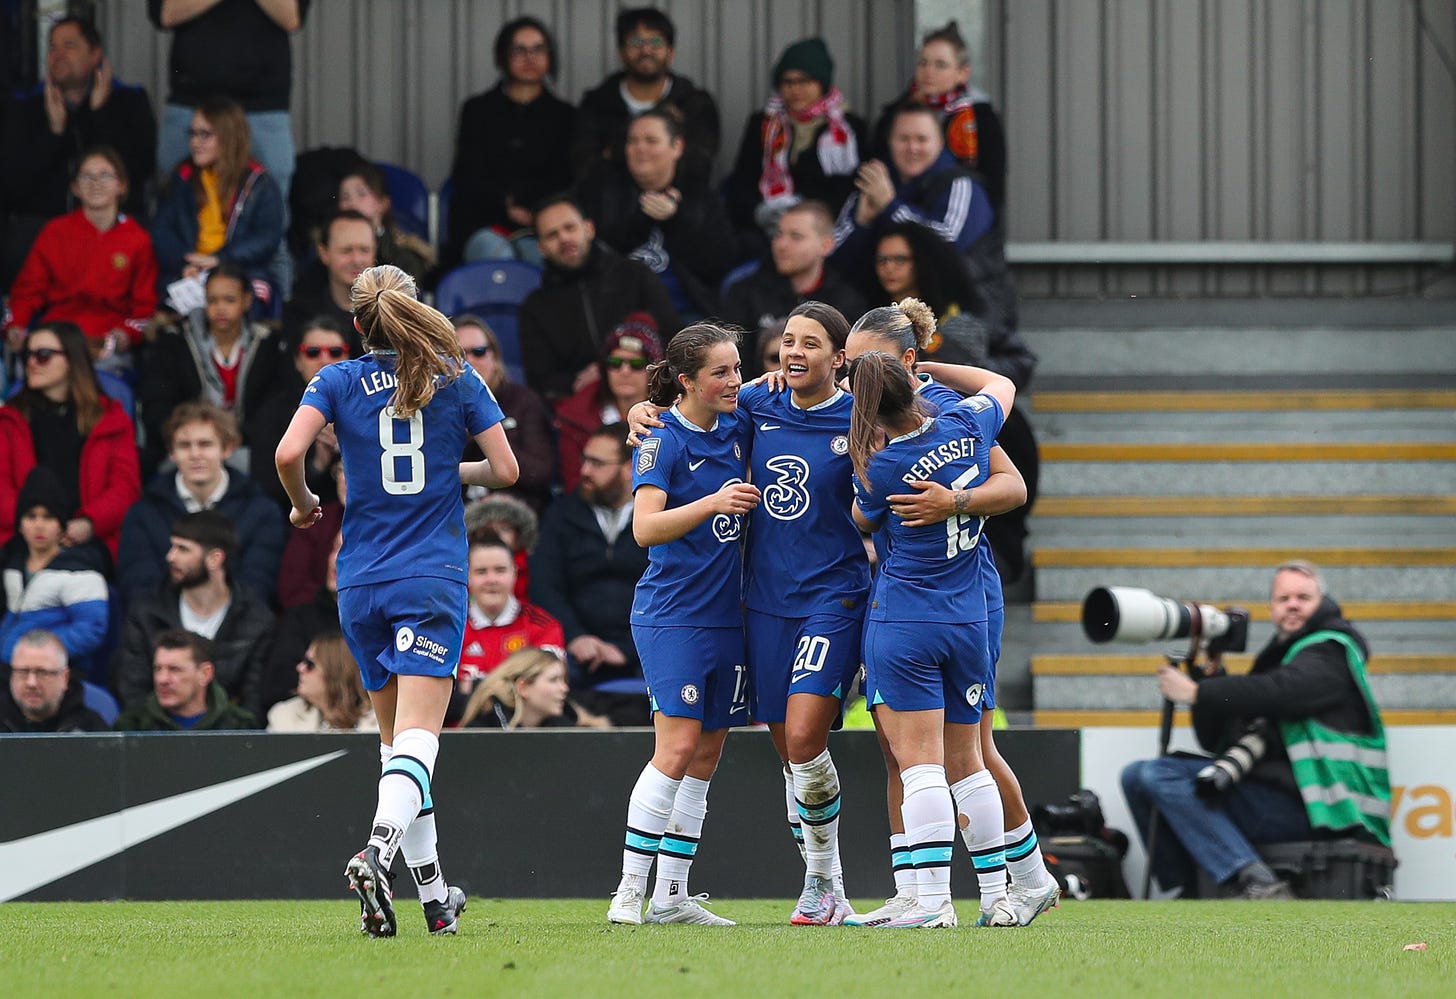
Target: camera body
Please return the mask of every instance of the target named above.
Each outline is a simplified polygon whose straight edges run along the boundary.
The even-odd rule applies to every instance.
[[[1236,607],[1220,608],[1205,604],[1179,602],[1140,588],[1126,587],[1098,587],[1089,592],[1084,599],[1081,616],[1084,633],[1094,643],[1136,643],[1185,638],[1199,643],[1213,658],[1229,651],[1242,652],[1247,646],[1249,611]]]

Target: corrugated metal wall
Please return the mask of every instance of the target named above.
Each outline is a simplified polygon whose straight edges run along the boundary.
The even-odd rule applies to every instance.
[[[530,13],[553,27],[561,58],[555,92],[573,102],[618,66],[613,23],[621,4],[612,0],[315,0],[302,31],[294,38],[294,127],[299,149],[322,145],[353,145],[373,157],[409,166],[436,188],[449,173],[460,103],[497,82],[491,43],[503,22]],[[665,0],[656,5],[670,14],[678,30],[674,68],[716,94],[723,123],[723,169],[731,164],[746,117],[767,98],[770,68],[785,43],[810,35],[824,36],[836,61],[836,79],[854,108],[871,117],[903,88],[914,68],[913,3],[909,0]],[[155,31],[145,16],[145,0],[99,0],[98,19],[119,74],[146,85],[157,104],[165,97],[168,36]]]
[[[1456,90],[1446,58],[1456,47],[1456,0],[972,0],[963,9],[968,36],[984,40],[985,58],[977,73],[1004,112],[1010,149],[1009,220],[1012,240],[1211,240],[1456,240]],[[489,47],[499,24],[521,13],[532,13],[555,27],[562,54],[557,91],[571,101],[616,67],[612,0],[317,0],[295,43],[295,128],[300,147],[343,143],[414,169],[437,187],[449,170],[458,106],[496,80]],[[811,33],[826,36],[837,59],[836,79],[856,108],[871,115],[901,89],[913,69],[916,5],[912,0],[663,0],[679,28],[676,68],[716,93],[724,123],[723,167],[732,160],[745,118],[766,97],[768,69],[784,43]],[[1342,294],[1367,292],[1418,280],[1415,270],[1357,267],[1036,269],[1021,276],[1027,294]],[[119,73],[164,96],[167,37],[151,29],[143,0],[99,0],[101,25]]]
[[[1456,2],[1443,0],[996,0],[988,54],[994,62],[993,86],[1007,117],[1013,174],[1008,183],[1011,238],[1019,240],[1084,240],[1453,241],[1456,228],[1456,87],[1442,55],[1456,49]],[[1244,295],[1358,293],[1415,280],[1414,272],[1356,268],[1196,268],[1042,271],[1022,276],[1027,293]]]

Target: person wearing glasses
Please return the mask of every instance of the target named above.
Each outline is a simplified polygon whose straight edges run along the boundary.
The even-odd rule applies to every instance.
[[[13,537],[19,490],[34,467],[49,467],[64,488],[71,513],[64,526],[63,545],[76,546],[99,538],[115,557],[126,512],[142,493],[134,424],[121,404],[104,393],[98,383],[86,337],[73,322],[53,322],[31,330],[17,356],[25,372],[23,387],[0,410],[0,544]]]
[[[515,484],[503,492],[523,500],[539,515],[550,500],[552,483],[556,472],[556,448],[549,409],[539,395],[527,385],[512,381],[503,362],[499,340],[483,318],[466,312],[451,319],[465,359],[490,389],[505,415],[504,425],[507,440],[518,459],[519,476]],[[472,442],[467,445],[463,460],[474,461],[483,457]],[[482,487],[467,487],[467,500],[486,494]]]
[[[259,405],[250,408],[248,425],[244,429],[244,436],[253,451],[261,455],[272,454],[287,428],[296,402],[309,382],[326,366],[350,359],[352,352],[344,327],[332,316],[320,314],[305,324],[295,346],[285,338],[281,346],[288,351],[292,364],[280,364],[274,387]],[[321,496],[326,511],[332,511],[338,498],[333,469],[339,454],[336,436],[331,428],[325,428],[309,451],[305,474],[310,487]],[[258,475],[258,485],[286,512],[290,505],[285,491],[275,475]],[[326,514],[330,531],[337,531],[338,517],[329,518]],[[304,591],[306,600],[312,593],[311,587]]]
[[[268,710],[266,729],[270,732],[310,733],[332,731],[378,732],[378,724],[361,682],[357,665],[341,633],[330,631],[316,636],[296,664],[297,692],[295,696],[275,704]]]
[[[70,671],[66,648],[54,634],[43,630],[33,630],[21,636],[11,655],[7,687],[0,691],[0,733],[28,734],[108,731],[109,727],[101,717],[85,705],[83,683]]]
[[[654,7],[623,9],[614,23],[622,70],[608,76],[599,86],[584,95],[579,106],[570,162],[578,179],[588,175],[601,160],[623,163],[629,123],[638,115],[667,103],[679,109],[685,123],[685,147],[681,168],[683,176],[697,182],[708,183],[720,143],[719,111],[712,95],[696,86],[689,78],[670,72],[675,52],[675,27],[668,16]]]
[[[97,147],[82,155],[70,186],[79,207],[44,225],[10,291],[11,320],[7,328],[8,347],[18,349],[31,322],[42,319],[74,321],[87,336],[94,358],[106,358],[115,367],[123,357],[130,368],[131,350],[140,343],[143,328],[156,311],[157,263],[150,235],[136,220],[121,212],[129,187],[127,171],[120,154],[110,147]]]
[[[521,259],[540,264],[540,252],[532,228],[532,208],[540,199],[571,186],[573,178],[568,152],[574,132],[576,109],[551,91],[546,81],[557,76],[557,46],[547,26],[535,17],[521,16],[506,23],[496,36],[493,49],[495,66],[502,76],[494,88],[467,99],[461,109],[451,176],[453,191],[448,212],[448,238],[442,250],[443,266],[484,259]]]
[[[138,375],[137,396],[148,441],[143,456],[144,471],[151,475],[160,465],[165,454],[162,429],[175,408],[185,401],[203,401],[232,413],[240,429],[245,429],[279,379],[283,365],[278,344],[269,326],[248,319],[253,302],[253,285],[246,270],[239,264],[224,261],[208,271],[204,285],[205,305],[161,330],[148,347],[147,358]],[[235,461],[239,468],[248,470],[246,452]],[[242,443],[250,447],[253,442],[245,437]]]
[[[656,322],[648,312],[629,313],[615,328],[604,343],[598,362],[601,377],[557,403],[555,424],[559,442],[561,479],[567,492],[574,490],[583,478],[583,453],[590,437],[601,425],[623,421],[633,406],[648,399],[648,365],[663,360],[664,353]]]

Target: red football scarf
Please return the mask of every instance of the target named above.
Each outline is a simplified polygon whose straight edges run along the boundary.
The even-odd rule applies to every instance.
[[[758,187],[764,201],[770,204],[795,201],[793,181],[789,167],[792,122],[781,96],[776,93],[765,105],[763,129],[763,167]],[[845,119],[843,93],[835,86],[822,98],[801,112],[793,113],[793,120],[802,123],[825,117],[828,126],[817,139],[817,154],[824,173],[829,176],[840,176],[852,173],[859,163],[856,135]]]

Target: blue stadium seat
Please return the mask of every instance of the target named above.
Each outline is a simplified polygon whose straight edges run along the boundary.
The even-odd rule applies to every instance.
[[[449,217],[450,205],[453,193],[453,177],[447,177],[437,193],[437,204],[436,245],[443,248],[449,240]]]
[[[451,270],[440,280],[435,292],[435,307],[450,317],[467,312],[477,314],[487,322],[501,344],[502,361],[513,381],[524,381],[519,331],[518,313],[521,303],[540,284],[542,272],[536,265],[521,261],[480,261],[461,265]]]
[[[120,711],[118,703],[111,693],[102,687],[90,682],[83,681],[83,697],[84,705],[98,715],[109,726],[114,725]]]
[[[728,288],[733,284],[757,272],[761,262],[757,260],[753,260],[735,267],[725,276],[720,286],[720,294],[726,294]]]
[[[379,161],[377,165],[384,174],[395,220],[401,229],[428,240],[429,236],[429,190],[421,177],[404,167]]]

